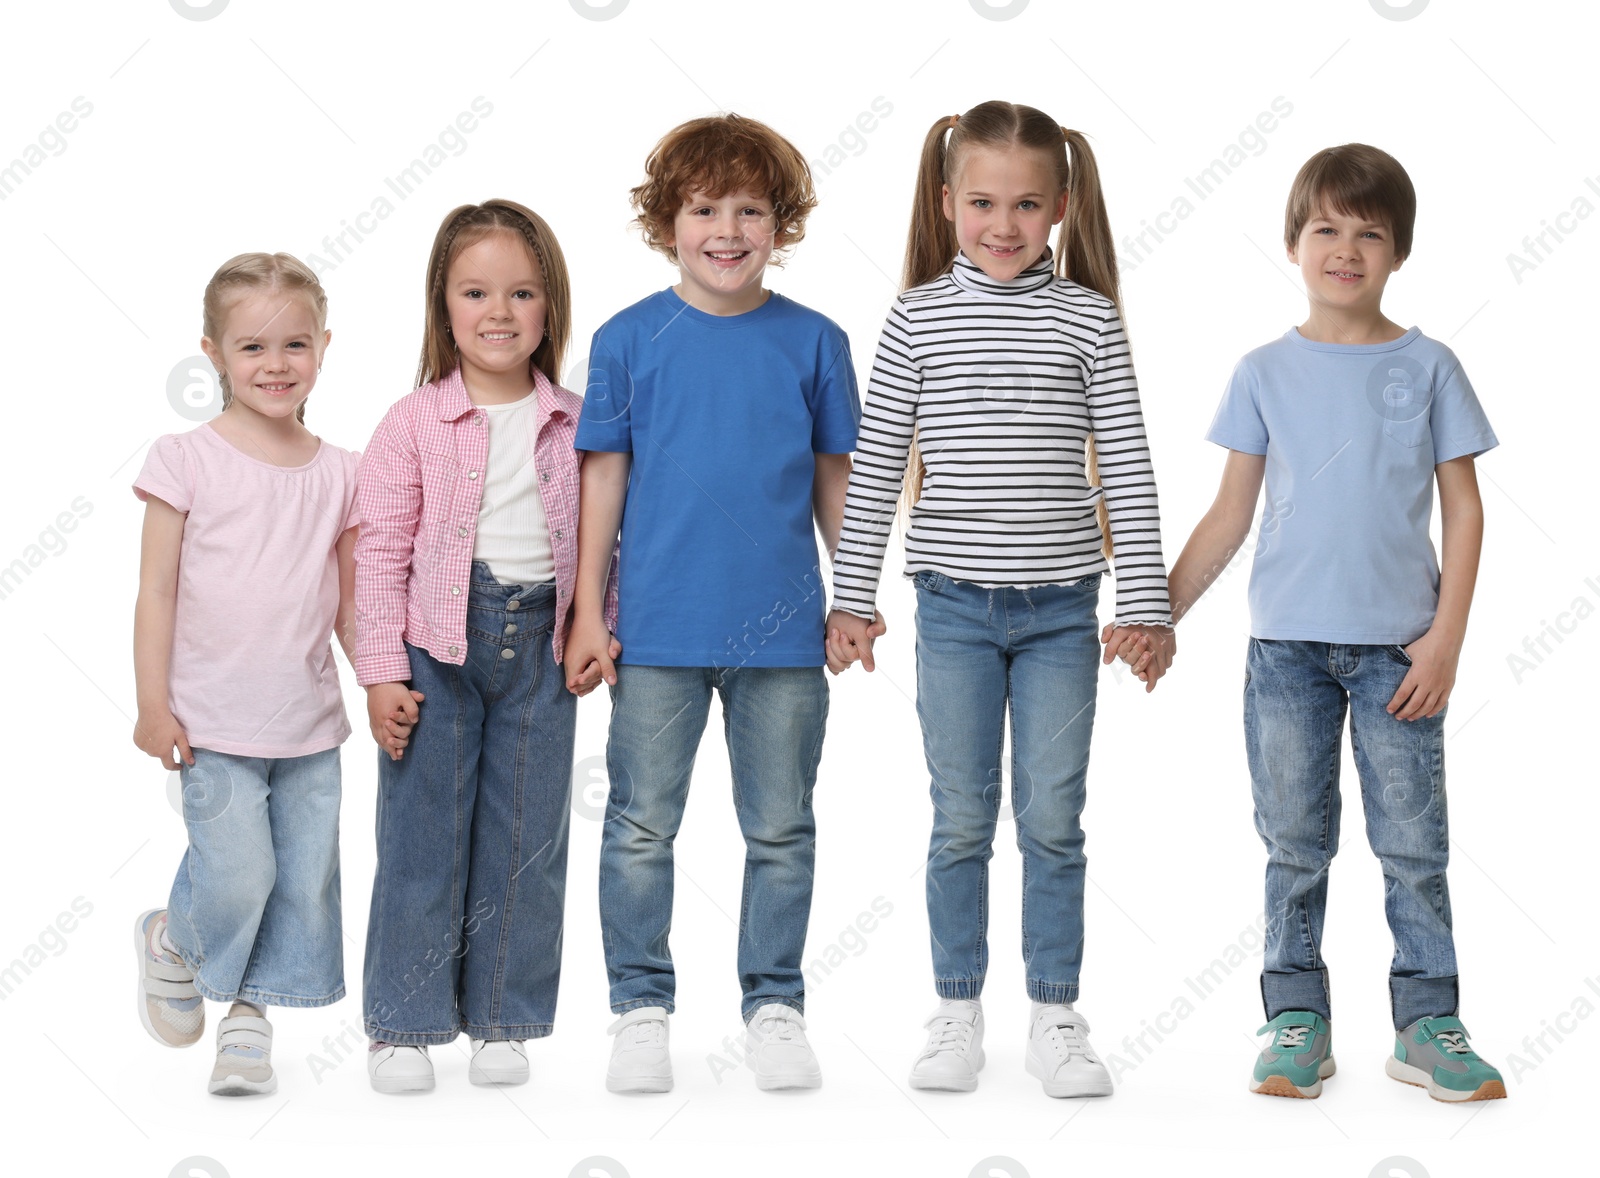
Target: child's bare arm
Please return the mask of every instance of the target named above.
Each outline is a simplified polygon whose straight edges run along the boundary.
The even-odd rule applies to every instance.
[[[181,546],[187,516],[154,495],[147,496],[141,546],[140,582],[135,611],[134,655],[138,712],[133,741],[144,752],[159,759],[167,770],[177,769],[179,760],[190,766],[195,762],[184,731],[170,710],[169,683]]]
[[[1229,450],[1217,496],[1211,507],[1195,528],[1169,575],[1169,596],[1175,625],[1189,611],[1209,586],[1223,571],[1244,542],[1254,515],[1264,476],[1266,456]]]
[[[353,555],[359,529],[353,527],[346,530],[336,542],[336,557],[339,574],[339,597],[333,633],[353,668],[355,661],[356,638],[355,625],[355,564]]]
[[[1483,514],[1473,458],[1469,454],[1435,466],[1441,506],[1441,549],[1439,599],[1433,624],[1425,634],[1405,648],[1413,664],[1388,706],[1388,711],[1402,721],[1434,716],[1446,706],[1453,687],[1477,576],[1483,533]]]
[[[607,580],[621,523],[631,467],[630,452],[588,452],[583,458],[580,475],[580,504],[578,538],[578,564],[574,589],[573,622],[563,655],[568,689],[579,695],[588,693],[602,679],[609,684],[617,682],[614,661],[621,650],[606,627],[604,612]]]
[[[813,511],[817,526],[821,532],[830,561],[834,558],[839,543],[845,501],[852,465],[851,455],[847,454],[826,454],[818,453],[814,455],[815,467],[813,494]]]

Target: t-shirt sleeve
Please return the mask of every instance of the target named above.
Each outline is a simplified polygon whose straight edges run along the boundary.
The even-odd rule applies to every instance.
[[[180,512],[187,513],[191,508],[193,501],[195,473],[183,440],[179,435],[164,435],[156,440],[148,450],[143,466],[133,485],[134,494],[143,502],[153,496],[167,503]]]
[[[632,376],[625,359],[614,350],[614,339],[608,337],[606,327],[596,333],[592,343],[584,400],[574,441],[575,449],[587,451],[632,453],[631,412],[634,389]]]
[[[858,387],[847,335],[831,324],[824,336],[819,364],[822,371],[813,391],[811,409],[813,420],[812,451],[819,454],[848,454],[856,449],[861,411]]]
[[[1467,455],[1478,456],[1497,446],[1498,440],[1462,367],[1458,361],[1435,395],[1430,411],[1430,424],[1436,464]]]
[[[1207,440],[1229,449],[1251,454],[1263,455],[1267,453],[1269,436],[1260,408],[1258,377],[1246,357],[1240,360],[1234,370],[1206,436]]]

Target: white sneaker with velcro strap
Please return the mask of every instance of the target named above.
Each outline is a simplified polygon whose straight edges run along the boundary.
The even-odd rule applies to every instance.
[[[909,1082],[914,1089],[969,1092],[977,1088],[979,1070],[984,1066],[985,1058],[982,1046],[984,1023],[981,1005],[977,1000],[944,999],[924,1025],[929,1032],[925,1048],[913,1065]]]
[[[276,1090],[277,1082],[271,1064],[272,1027],[266,1018],[253,1016],[227,1016],[218,1024],[218,1047],[216,1061],[208,1087],[209,1092],[216,1095],[233,1096],[268,1094]]]
[[[166,909],[152,909],[140,914],[135,923],[135,949],[139,964],[138,1005],[141,1024],[157,1042],[169,1047],[187,1047],[198,1041],[204,1033],[204,1004],[193,983],[193,973],[179,956],[165,949],[159,942],[166,915]]]

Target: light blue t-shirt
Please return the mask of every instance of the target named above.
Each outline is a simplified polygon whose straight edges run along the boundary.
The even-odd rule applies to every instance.
[[[1265,496],[1250,583],[1251,634],[1258,638],[1362,644],[1409,644],[1428,630],[1437,609],[1439,570],[1429,534],[1435,465],[1466,455],[1480,455],[1499,443],[1457,358],[1449,348],[1411,328],[1395,341],[1365,346],[1308,341],[1296,329],[1243,357],[1234,372],[1206,438],[1231,450],[1266,455]]]
[[[861,406],[846,333],[826,317],[774,292],[755,310],[735,316],[714,316],[690,307],[669,288],[624,309],[593,336],[587,390],[574,445],[582,451],[631,452],[632,464],[622,523],[617,634],[624,664],[711,667],[822,665],[826,590],[813,521],[814,455],[850,453],[855,447]]]

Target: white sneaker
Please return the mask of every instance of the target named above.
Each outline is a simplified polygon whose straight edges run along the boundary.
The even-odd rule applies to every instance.
[[[969,1092],[977,1088],[977,1073],[986,1063],[982,1045],[984,1026],[982,1009],[978,1000],[953,1000],[945,999],[924,1025],[929,1032],[925,1048],[914,1064],[910,1076],[910,1087],[918,1089]]]
[[[1053,1097],[1109,1096],[1114,1091],[1110,1075],[1088,1042],[1089,1025],[1085,1017],[1067,1005],[1034,1003],[1031,1028],[1026,1060],[1027,1072],[1041,1080],[1046,1094]]]
[[[668,1013],[662,1006],[648,1006],[629,1010],[607,1029],[615,1037],[606,1076],[606,1088],[612,1092],[665,1092],[671,1090],[673,1082],[669,1048]]]
[[[469,1080],[473,1085],[488,1086],[511,1086],[526,1083],[531,1075],[523,1040],[487,1041],[473,1039],[472,1054],[469,1066]]]
[[[367,1068],[371,1085],[375,1091],[390,1094],[433,1091],[435,1085],[433,1068],[426,1046],[414,1046],[379,1043],[371,1045],[367,1057]]]
[[[805,1022],[799,1011],[782,1003],[767,1003],[757,1008],[748,1021],[746,1034],[748,1050],[747,1061],[755,1072],[757,1087],[762,1090],[818,1088],[821,1082],[820,1066],[804,1034]]]

